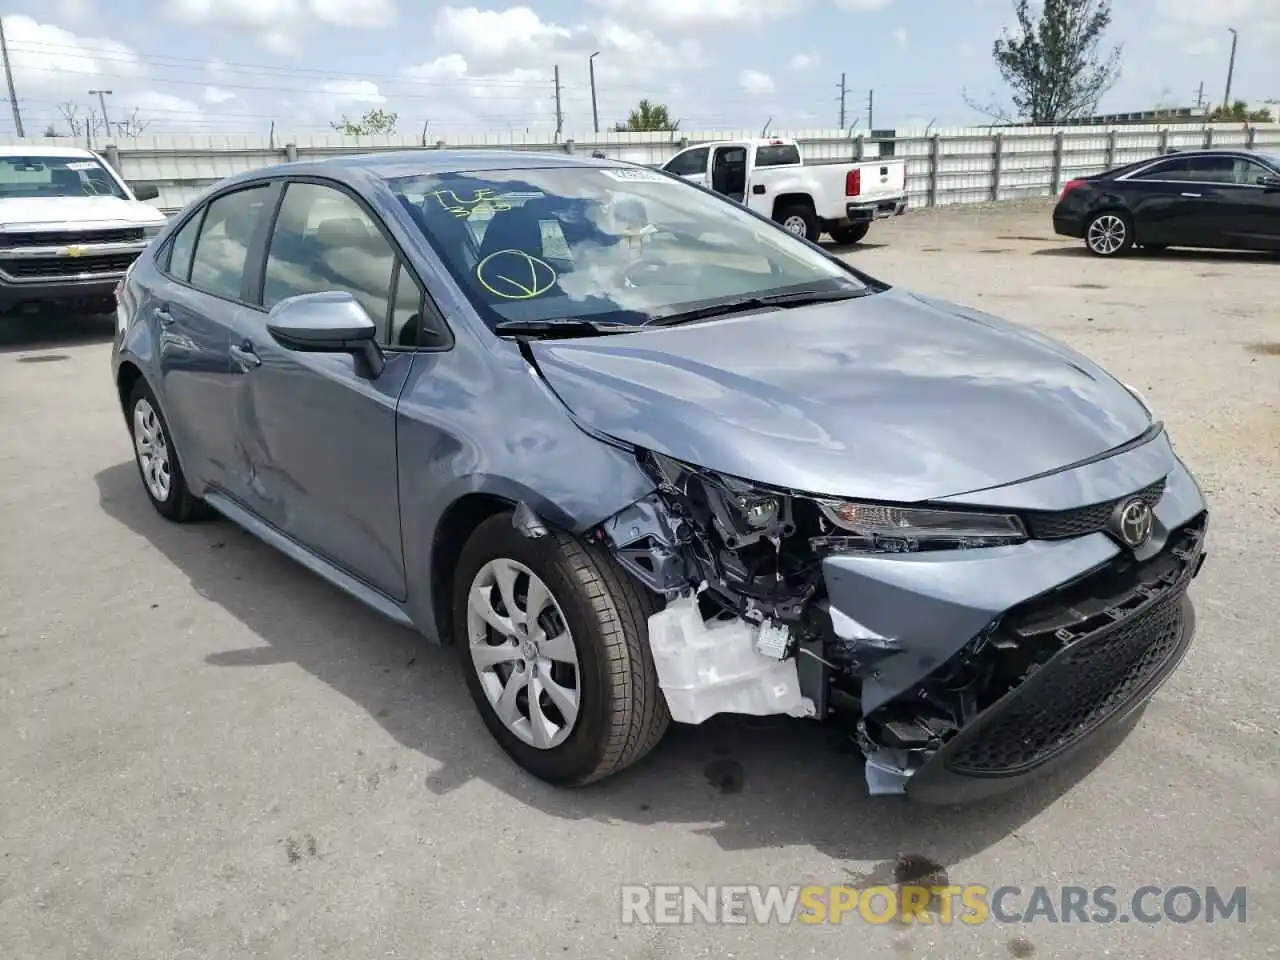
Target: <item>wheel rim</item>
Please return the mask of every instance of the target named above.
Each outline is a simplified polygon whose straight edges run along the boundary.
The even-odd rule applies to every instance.
[[[467,615],[470,656],[489,702],[502,724],[526,744],[546,751],[562,744],[572,732],[579,714],[581,671],[574,641],[560,606],[546,584],[526,566],[513,560],[501,558],[486,563],[474,578],[468,594]]]
[[[140,399],[134,407],[133,420],[133,430],[136,453],[147,489],[155,499],[162,502],[168,499],[172,484],[170,451],[164,431],[157,413],[146,399]]]
[[[1118,251],[1124,244],[1127,233],[1127,229],[1123,220],[1116,215],[1106,214],[1095,219],[1089,227],[1088,241],[1092,250],[1105,255],[1111,255]]]
[[[798,215],[793,215],[784,219],[783,223],[784,229],[794,234],[802,237],[807,235],[807,224],[804,218]]]

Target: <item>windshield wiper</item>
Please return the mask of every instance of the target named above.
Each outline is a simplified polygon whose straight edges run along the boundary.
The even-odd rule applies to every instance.
[[[787,308],[852,299],[875,292],[871,287],[857,290],[806,291],[756,296],[726,301],[652,318],[645,326],[670,326],[771,307]]]
[[[617,323],[597,322],[583,319],[565,318],[566,319],[514,320],[498,323],[494,329],[499,336],[508,336],[543,339],[603,336],[632,332],[637,329],[636,325]]]

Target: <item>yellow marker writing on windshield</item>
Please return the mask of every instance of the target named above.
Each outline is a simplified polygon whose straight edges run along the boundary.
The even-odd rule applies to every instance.
[[[511,249],[497,251],[484,258],[475,268],[476,277],[482,286],[493,295],[510,300],[523,300],[535,298],[551,289],[558,281],[558,274],[550,264],[521,250]]]

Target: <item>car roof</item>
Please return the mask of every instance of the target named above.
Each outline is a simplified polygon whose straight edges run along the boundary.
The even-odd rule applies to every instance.
[[[32,145],[15,145],[11,146],[0,146],[0,157],[45,157],[79,159],[98,159],[95,154],[83,148],[56,146]]]
[[[290,174],[322,174],[342,178],[343,174],[361,173],[385,179],[448,173],[577,167],[588,168],[614,168],[634,165],[622,161],[556,152],[485,149],[429,149],[425,148],[302,160],[258,170],[244,177]]]

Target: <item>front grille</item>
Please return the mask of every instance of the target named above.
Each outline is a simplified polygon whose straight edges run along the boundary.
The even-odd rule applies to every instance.
[[[1154,507],[1164,495],[1166,482],[1163,478],[1133,494],[1096,504],[1060,511],[1036,511],[1024,513],[1023,518],[1031,537],[1040,540],[1066,539],[1106,531],[1116,507],[1136,496],[1146,502],[1148,506]]]
[[[123,253],[97,256],[69,257],[47,257],[0,259],[0,268],[16,279],[39,279],[63,277],[74,278],[86,273],[99,274],[122,274],[137,257],[138,253]]]
[[[18,233],[0,233],[0,247],[12,248],[104,243],[135,242],[145,239],[143,227],[94,230],[33,231]]]
[[[1038,646],[1057,651],[1029,664],[1026,678],[959,735],[945,765],[958,774],[989,777],[1011,775],[1041,764],[1076,743],[1140,694],[1178,652],[1185,627],[1182,600],[1201,559],[1203,520],[1188,525],[1165,552],[1143,565],[1125,561],[1119,570],[1107,570],[1033,604],[1028,611],[1013,615],[1004,629],[1005,638],[1017,638],[1016,648],[1033,653]]]

